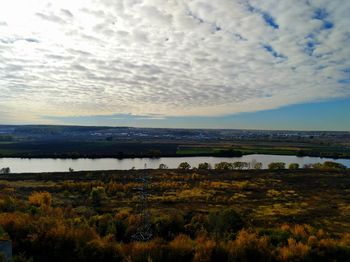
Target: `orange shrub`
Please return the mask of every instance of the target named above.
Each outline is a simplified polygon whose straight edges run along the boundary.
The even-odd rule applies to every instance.
[[[164,245],[162,243],[159,239],[154,239],[154,240],[147,242],[133,242],[129,244],[127,244],[122,247],[124,258],[126,258],[126,261],[140,262],[149,261],[163,261],[164,253],[162,252],[166,249],[164,249]]]
[[[48,192],[33,192],[29,197],[29,203],[32,205],[40,207],[50,207],[52,203],[52,197],[50,193]]]
[[[169,243],[170,255],[171,256],[175,257],[179,257],[179,259],[185,259],[189,260],[193,256],[194,244],[190,237],[186,235],[182,234],[180,234],[173,240]]]
[[[255,232],[251,232],[247,230],[243,229],[238,234],[236,239],[227,243],[226,248],[229,255],[230,260],[235,261],[268,261],[271,257],[271,253],[269,249],[269,241],[267,237],[263,236],[264,237],[259,237]]]
[[[198,262],[202,262],[211,261],[211,257],[214,249],[215,247],[215,241],[209,238],[205,235],[201,235],[197,237],[195,241],[195,253],[193,261]]]
[[[310,248],[309,246],[300,242],[298,242],[294,239],[290,238],[288,240],[288,245],[280,248],[278,251],[279,254],[278,257],[281,261],[290,261],[294,259],[297,259],[301,261],[309,254]]]

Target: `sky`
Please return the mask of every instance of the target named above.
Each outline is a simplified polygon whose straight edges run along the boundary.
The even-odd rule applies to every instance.
[[[350,130],[350,0],[268,0],[89,0],[1,0],[0,5],[0,124],[67,124],[129,126],[208,128],[295,129],[302,130]]]

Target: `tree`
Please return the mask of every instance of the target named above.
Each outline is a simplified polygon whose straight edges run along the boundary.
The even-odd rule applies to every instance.
[[[212,168],[210,164],[206,162],[202,163],[201,162],[198,166],[198,169],[207,170]]]
[[[168,169],[168,166],[162,163],[159,165],[159,169]]]
[[[249,162],[249,167],[252,169],[257,169],[255,170],[262,169],[262,165],[263,166],[261,162],[257,162],[257,161],[256,159],[252,159],[250,163]]]
[[[268,169],[273,170],[281,169],[285,169],[285,163],[283,162],[273,162],[268,165]]]
[[[258,170],[262,169],[263,165],[261,162],[257,162],[251,167],[254,169]]]
[[[5,167],[5,168],[0,169],[0,174],[10,174],[11,172],[11,171],[9,167]]]
[[[74,172],[74,169],[70,167],[69,169],[69,173],[70,171],[71,173]]]
[[[323,168],[323,164],[321,163],[313,163],[315,164],[311,164],[311,167],[315,169],[322,169]]]
[[[101,186],[97,186],[99,187],[93,187],[90,193],[90,197],[93,205],[95,206],[99,206],[101,205],[101,201],[106,198],[106,195],[105,188]]]
[[[179,164],[178,169],[187,170],[189,170],[191,168],[190,164],[186,162],[183,162]]]
[[[233,163],[233,167],[236,169],[240,169],[240,170],[248,167],[248,163],[246,162],[242,162],[238,161]]]
[[[215,165],[215,169],[218,170],[232,170],[233,168],[233,164],[231,163],[225,162],[221,162],[216,164]]]
[[[298,169],[299,168],[299,164],[297,163],[293,163],[289,164],[288,168],[291,169]]]
[[[327,169],[346,169],[346,166],[342,164],[335,162],[329,161],[327,161],[323,163],[322,168]]]

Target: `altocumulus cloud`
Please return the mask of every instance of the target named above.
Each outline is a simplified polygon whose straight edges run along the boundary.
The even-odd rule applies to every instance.
[[[199,115],[219,115],[276,108],[283,105],[350,96],[350,18],[350,1],[346,0],[302,0],[298,1],[222,0],[211,1],[203,0],[67,0],[58,1],[40,0],[12,1],[0,1],[0,106],[19,117],[23,112],[23,120],[45,116],[60,117],[79,115],[113,115],[118,114],[178,116]],[[0,111],[0,121],[5,119]]]

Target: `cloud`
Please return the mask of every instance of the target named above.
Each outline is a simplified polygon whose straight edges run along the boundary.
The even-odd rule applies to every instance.
[[[65,9],[61,9],[61,13],[64,13],[62,14],[69,18],[73,18],[74,16],[73,15],[69,10]]]
[[[31,112],[24,115],[23,120],[45,115],[56,117],[123,114],[142,115],[161,114],[165,116],[223,115],[277,108],[285,105],[350,96],[349,76],[350,60],[350,22],[348,18],[350,2],[346,0],[327,1],[323,0],[295,1],[221,0],[215,1],[193,0],[125,0],[115,1],[111,0],[41,1],[40,5],[33,0],[27,0],[24,7],[19,9],[23,1],[14,0],[9,3],[0,3],[1,28],[0,35],[0,105],[5,105],[13,112]]]
[[[52,22],[61,24],[65,24],[67,22],[64,19],[56,15],[52,14],[36,13],[37,16],[44,20]]]

